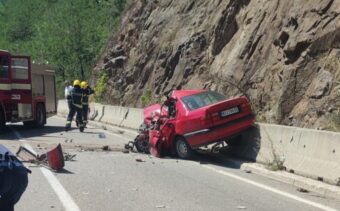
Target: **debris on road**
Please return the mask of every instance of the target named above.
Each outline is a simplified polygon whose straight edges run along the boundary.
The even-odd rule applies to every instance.
[[[106,136],[104,133],[99,133],[98,137],[99,135],[99,138],[103,139],[107,137]]]
[[[64,157],[65,161],[75,161],[76,154],[74,154],[64,153]]]
[[[245,206],[238,206],[237,209],[247,209],[247,207]]]
[[[139,158],[136,158],[135,161],[138,162],[145,162],[145,161]]]
[[[128,143],[124,145],[125,150],[132,151],[134,150],[135,142],[133,141],[129,141]]]
[[[250,174],[251,172],[252,174],[252,171],[248,169],[246,169],[245,172],[246,173]]]
[[[304,193],[308,193],[309,191],[303,188],[297,188],[297,191]]]
[[[31,148],[27,146],[20,146],[19,150],[17,151],[16,155],[20,158],[25,162],[28,162],[44,166],[56,171],[58,171],[62,170],[65,164],[64,161],[64,155],[60,144],[59,143],[56,147],[45,153],[39,155]]]
[[[65,141],[63,142],[68,143],[68,142],[71,143],[73,142],[73,139],[65,139]]]
[[[108,145],[106,145],[102,147],[102,150],[105,151],[110,151],[110,149]]]

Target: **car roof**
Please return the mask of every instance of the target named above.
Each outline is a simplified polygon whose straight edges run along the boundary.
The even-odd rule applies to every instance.
[[[206,92],[208,90],[175,90],[173,91],[171,96],[174,97],[178,98],[178,99],[183,97],[192,95],[197,94],[202,92]]]

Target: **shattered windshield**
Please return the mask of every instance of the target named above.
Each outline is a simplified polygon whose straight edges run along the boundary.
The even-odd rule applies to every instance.
[[[182,100],[186,106],[189,110],[194,110],[208,105],[216,103],[222,101],[226,99],[226,97],[216,92],[212,91],[206,91],[208,92],[204,92],[188,96],[182,98]]]

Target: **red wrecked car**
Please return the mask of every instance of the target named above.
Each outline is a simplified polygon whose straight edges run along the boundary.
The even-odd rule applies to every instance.
[[[152,105],[144,109],[144,121],[139,130],[139,134],[133,143],[139,152],[150,153],[155,156],[159,157],[167,153],[176,153],[180,158],[187,159],[192,155],[192,150],[217,142],[224,141],[228,144],[229,139],[251,127],[255,120],[251,107],[246,97],[239,97],[231,99],[226,99],[226,97],[216,92],[207,90],[175,90],[162,105],[158,104]]]

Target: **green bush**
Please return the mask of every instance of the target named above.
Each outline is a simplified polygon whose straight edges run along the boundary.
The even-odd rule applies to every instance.
[[[151,90],[147,89],[148,90],[144,90],[144,92],[142,96],[141,97],[142,106],[146,106],[150,104],[152,101],[152,95]]]
[[[94,96],[95,102],[102,102],[103,100],[104,95],[106,91],[107,83],[107,82],[109,78],[107,73],[103,72],[100,77],[98,81],[97,82],[96,86],[94,88],[95,94]]]

